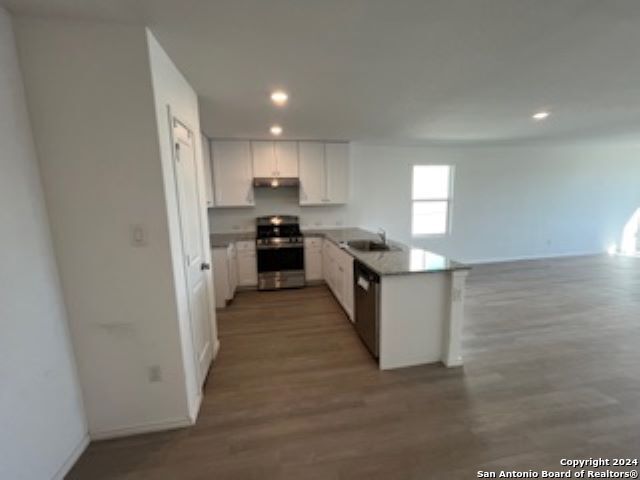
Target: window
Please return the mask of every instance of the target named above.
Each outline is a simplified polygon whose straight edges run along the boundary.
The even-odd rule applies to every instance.
[[[449,229],[449,218],[451,201],[452,167],[447,165],[414,165],[413,170],[412,197],[412,235],[434,235],[447,233]]]

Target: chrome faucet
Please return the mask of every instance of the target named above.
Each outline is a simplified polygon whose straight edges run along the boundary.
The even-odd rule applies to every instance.
[[[382,243],[386,245],[387,241],[386,235],[386,231],[384,229],[380,228],[378,231],[378,234],[380,238]]]

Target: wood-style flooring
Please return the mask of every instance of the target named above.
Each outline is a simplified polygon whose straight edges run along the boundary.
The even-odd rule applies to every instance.
[[[472,479],[478,470],[521,469],[559,469],[560,458],[617,457],[640,457],[640,258],[598,256],[495,264],[473,268],[468,283],[463,368],[449,369],[436,365],[380,372],[328,290],[321,286],[292,291],[239,293],[230,308],[218,313],[221,353],[211,371],[198,423],[190,429],[92,443],[69,475],[71,479],[386,479]]]

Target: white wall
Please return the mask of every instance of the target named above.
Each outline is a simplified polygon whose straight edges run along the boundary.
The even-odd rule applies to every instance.
[[[416,147],[352,145],[354,189],[351,207],[353,223],[369,229],[386,228],[390,237],[444,254],[461,261],[474,262],[515,258],[603,252],[612,243],[619,243],[624,225],[640,205],[640,145],[590,142],[579,145],[531,145],[488,147]],[[411,238],[411,165],[420,163],[455,164],[454,201],[451,233],[446,236],[427,239]]]
[[[0,247],[2,254],[0,271],[0,479],[39,480],[62,476],[87,444],[87,429],[73,355],[68,335],[67,318],[53,251],[30,125],[28,120],[21,77],[17,62],[13,32],[9,15],[0,8],[0,152]]]
[[[209,208],[209,215],[210,231],[219,233],[238,231],[255,230],[255,221],[256,217],[276,214],[293,215],[299,216],[303,228],[315,228],[348,226],[350,222],[348,206],[341,205],[329,206],[300,206],[298,189],[288,187],[276,189],[260,188],[255,189],[255,207],[245,208]]]
[[[195,135],[196,156],[202,162],[202,155],[200,137],[200,125],[197,95],[193,89],[168,56],[151,32],[147,29],[147,38],[155,103],[158,134],[163,173],[166,204],[169,226],[174,276],[179,313],[182,349],[191,417],[195,422],[201,398],[190,327],[188,298],[184,268],[180,221],[173,160],[172,133],[170,129],[169,108],[172,116],[178,119],[190,128]],[[208,274],[208,283],[213,341],[217,345],[217,333],[212,276]],[[202,193],[202,220],[206,229],[206,197]],[[205,248],[205,261],[211,263],[209,248]],[[204,192],[204,178],[200,177],[200,191]],[[208,246],[208,236],[206,231],[203,243]]]
[[[52,230],[79,368],[91,438],[122,435],[190,423],[174,281],[153,94],[145,28],[133,26],[47,19],[21,18],[16,21],[16,31]],[[130,227],[140,223],[147,232],[147,246],[133,247]],[[151,367],[160,368],[162,381],[152,382]]]

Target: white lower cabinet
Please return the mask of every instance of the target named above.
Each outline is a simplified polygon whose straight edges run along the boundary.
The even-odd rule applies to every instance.
[[[322,262],[324,279],[338,301],[345,310],[351,321],[353,321],[354,315],[353,274],[353,258],[347,253],[328,240],[324,240],[323,249],[322,251],[323,255]]]
[[[228,252],[229,273],[230,289],[232,294],[229,300],[233,298],[238,285],[238,280],[237,257],[237,252],[235,244],[231,243],[227,248]]]
[[[244,287],[250,287],[257,286],[257,263],[255,241],[236,241],[237,259],[237,269],[238,285]]]
[[[304,250],[305,270],[305,281],[319,281],[323,279],[322,258],[322,238],[316,237],[305,238]]]
[[[232,243],[226,247],[217,247],[212,249],[214,284],[214,291],[216,303],[216,308],[225,308],[228,301],[232,300],[238,285],[238,279],[237,256],[235,244]]]
[[[333,292],[334,286],[334,281],[335,275],[333,271],[332,265],[331,244],[328,240],[324,240],[323,244],[322,253],[322,267],[323,277],[325,281]]]
[[[231,290],[228,251],[228,247],[217,247],[212,249],[213,270],[214,284],[214,289],[216,308],[222,308],[226,307],[226,302],[233,297],[233,293]]]

